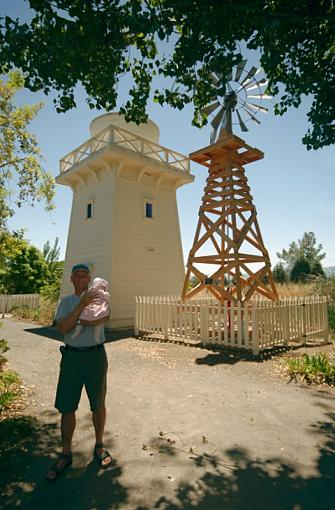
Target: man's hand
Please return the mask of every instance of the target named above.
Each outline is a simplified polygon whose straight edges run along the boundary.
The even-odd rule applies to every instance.
[[[93,290],[89,290],[85,291],[81,298],[80,303],[81,307],[84,308],[88,305],[92,303],[99,302],[99,295],[97,291]]]

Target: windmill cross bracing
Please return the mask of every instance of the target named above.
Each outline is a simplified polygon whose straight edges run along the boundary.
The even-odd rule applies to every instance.
[[[263,157],[263,153],[247,144],[232,133],[232,126],[237,123],[243,132],[248,131],[247,122],[252,121],[260,123],[256,116],[257,112],[265,112],[269,110],[261,104],[262,100],[271,98],[262,92],[267,84],[266,78],[258,79],[260,71],[253,66],[249,71],[245,70],[246,60],[242,60],[228,75],[224,86],[221,85],[222,76],[218,73],[212,74],[212,82],[216,100],[203,109],[203,113],[214,116],[211,122],[212,129],[209,146],[190,154],[190,158],[208,168],[208,175],[199,212],[199,218],[193,244],[188,257],[187,268],[182,295],[183,300],[197,296],[205,291],[220,301],[247,301],[256,293],[273,300],[279,297],[272,277],[270,259],[263,241],[257,218],[257,214],[243,166]],[[233,119],[234,112],[237,119],[234,124]],[[196,285],[189,285],[196,280]]]

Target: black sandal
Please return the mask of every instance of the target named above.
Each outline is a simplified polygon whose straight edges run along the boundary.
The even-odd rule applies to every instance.
[[[94,452],[94,458],[97,460],[99,464],[101,469],[106,469],[111,466],[111,465],[113,461],[111,454],[105,449],[103,443],[99,443],[95,445]],[[104,447],[104,449],[103,453],[99,454],[97,452],[98,448],[99,449]],[[109,457],[110,458],[110,462],[106,464],[103,463],[104,460],[108,458]]]
[[[57,460],[48,471],[46,475],[46,479],[49,481],[53,481],[59,478],[64,471],[71,465],[72,465],[72,453],[67,454],[61,453],[63,454],[60,454]],[[57,463],[62,459],[67,461],[62,468],[58,468]],[[53,478],[49,478],[47,475],[50,471],[56,474],[57,475]]]

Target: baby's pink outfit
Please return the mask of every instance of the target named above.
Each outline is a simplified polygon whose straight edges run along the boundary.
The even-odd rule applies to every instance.
[[[108,282],[104,279],[98,277],[93,279],[92,283],[88,290],[95,290],[98,294],[97,301],[93,303],[89,303],[83,310],[79,317],[79,321],[80,320],[94,321],[106,317],[110,316],[110,307],[109,303],[110,295],[108,291]],[[102,324],[94,327],[94,340],[98,343],[100,332],[100,330],[105,326]],[[75,330],[72,338],[76,338],[79,334],[84,325],[78,325]]]
[[[97,320],[106,317],[110,315],[110,307],[109,303],[110,295],[108,291],[108,283],[105,279],[97,277],[93,279],[92,283],[88,290],[93,290],[98,293],[97,300],[99,301],[88,304],[84,309],[80,315],[79,319],[90,321]]]

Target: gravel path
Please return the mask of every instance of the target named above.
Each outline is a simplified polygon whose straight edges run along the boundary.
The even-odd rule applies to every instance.
[[[36,430],[25,451],[8,458],[1,489],[3,493],[2,504],[4,509],[121,510],[178,510],[182,509],[219,510],[335,510],[335,391],[306,387],[286,381],[276,375],[274,359],[258,362],[201,348],[127,338],[113,338],[106,346],[109,361],[106,442],[115,460],[114,468],[101,472],[92,460],[94,438],[87,398],[84,394],[79,409],[73,448],[74,463],[64,476],[52,484],[44,480],[44,474],[59,450],[59,417],[53,406],[55,388],[58,374],[60,338],[57,331],[6,318],[0,333],[8,342],[10,349],[6,355],[10,366],[18,372],[24,382],[31,390],[26,412],[37,418]]]

